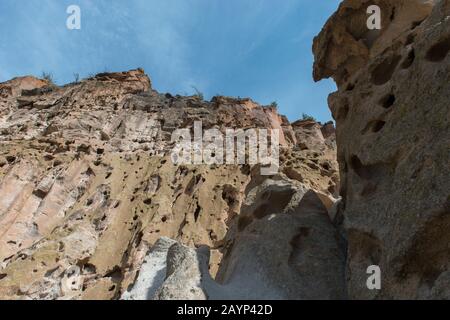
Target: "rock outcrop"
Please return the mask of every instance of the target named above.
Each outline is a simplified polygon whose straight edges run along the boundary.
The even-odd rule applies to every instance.
[[[232,234],[240,220],[242,204],[247,201],[246,190],[257,186],[271,176],[261,176],[261,165],[238,165],[174,164],[170,155],[174,146],[171,137],[174,130],[184,128],[192,130],[195,122],[200,121],[204,129],[215,128],[219,130],[259,128],[280,130],[280,161],[278,175],[295,188],[314,191],[326,208],[331,208],[338,195],[339,182],[333,130],[327,125],[326,138],[322,132],[322,126],[314,122],[302,121],[291,124],[272,107],[261,106],[249,99],[217,97],[208,102],[197,96],[185,97],[159,93],[152,89],[150,80],[141,69],[127,72],[100,74],[89,79],[59,87],[45,81],[29,77],[20,78],[1,84],[0,121],[0,299],[83,299],[150,298],[150,288],[158,289],[162,282],[171,289],[170,280],[160,276],[164,273],[167,242],[156,244],[158,239],[166,237],[192,248],[204,245],[210,247],[209,272],[214,279],[226,253],[231,255],[231,264],[235,263]],[[296,249],[289,242],[304,222],[299,218],[285,216],[291,221],[290,232],[282,235],[285,245],[282,277],[286,278],[296,262],[287,260],[289,251]],[[284,207],[268,207],[264,215],[284,213]],[[289,291],[289,297],[295,297],[295,286]],[[271,229],[268,225],[259,227],[266,233]],[[166,290],[160,290],[159,296],[167,298]],[[247,211],[245,219],[253,219]],[[238,250],[249,250],[237,245]],[[225,281],[230,276],[225,272]],[[261,213],[255,219],[263,218]]]
[[[0,84],[0,299],[408,299],[450,298],[450,212],[449,183],[450,118],[450,0],[344,0],[314,41],[314,80],[333,77],[339,90],[329,96],[329,105],[337,126],[304,119],[291,123],[272,106],[262,106],[251,100],[218,96],[207,102],[200,95],[185,96],[157,93],[143,70],[100,74],[80,82],[60,86],[32,77],[22,77]],[[237,154],[244,162],[205,164],[206,154],[195,140],[187,155],[204,161],[185,164],[177,163],[178,130],[195,137],[198,126],[222,136],[232,129],[258,129],[271,139],[264,147],[249,134]],[[275,171],[267,175],[267,163],[248,163],[251,156],[279,148]],[[367,6],[378,5],[382,13],[382,30],[367,30]],[[382,282],[379,291],[367,288],[368,267],[380,266]],[[234,141],[238,136],[229,140],[209,139],[210,144]],[[211,151],[209,159],[220,155]]]
[[[347,265],[348,297],[355,299],[415,299],[450,298],[450,203],[449,192],[450,108],[450,1],[390,0],[358,1],[347,0],[342,2],[338,10],[330,19],[314,43],[315,64],[314,75],[316,80],[332,76],[338,85],[338,91],[329,96],[329,105],[336,123],[336,134],[341,181],[340,192],[342,200],[337,209],[337,220],[348,243]],[[370,32],[365,26],[367,6],[373,4],[379,5],[382,13],[382,30]],[[371,265],[379,265],[382,273],[382,290],[366,290],[367,268]]]
[[[169,239],[160,239],[147,256],[146,261],[137,280],[121,298],[127,299],[145,299],[150,294],[153,299],[209,299],[220,300],[237,299],[241,300],[294,299],[343,299],[347,298],[344,272],[345,260],[345,246],[332,223],[325,206],[315,192],[300,185],[292,185],[289,181],[278,176],[266,180],[247,191],[239,217],[230,228],[225,240],[229,244],[214,282],[208,269],[209,255],[209,248],[204,246],[197,249],[189,248]],[[160,254],[162,247],[166,257]],[[142,290],[143,286],[150,289]],[[159,283],[159,287],[152,284]]]

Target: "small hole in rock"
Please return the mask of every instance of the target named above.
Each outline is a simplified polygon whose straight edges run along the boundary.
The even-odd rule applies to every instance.
[[[378,132],[383,128],[386,123],[387,122],[383,121],[379,120],[380,121],[375,121],[372,127],[372,131],[374,132]]]
[[[352,169],[357,175],[361,177],[365,176],[365,168],[360,159],[355,155],[353,155],[350,159],[350,166]]]
[[[411,28],[412,30],[416,28],[422,24],[423,20],[419,21],[416,21],[411,24]]]
[[[426,59],[429,61],[434,62],[439,62],[445,59],[445,58],[450,50],[450,37],[449,37],[445,39],[432,46],[428,51],[426,55]]]
[[[197,219],[198,220],[201,209],[201,208],[197,202],[197,206],[196,209],[194,213],[194,218],[197,223]]]
[[[340,120],[345,120],[348,114],[349,110],[349,105],[347,104],[346,103],[343,107],[338,110],[337,119]]]
[[[415,59],[415,53],[414,49],[413,49],[409,51],[408,55],[402,63],[401,66],[404,69],[406,69],[410,67],[413,63]]]
[[[405,45],[405,46],[409,45],[413,43],[415,39],[415,34],[411,33],[412,34],[409,34],[406,40]]]
[[[395,95],[391,94],[389,94],[380,100],[380,104],[384,107],[382,108],[389,108],[395,103],[396,99]]]
[[[16,157],[14,156],[9,156],[11,155],[7,156],[6,157],[7,162],[11,164],[12,163],[16,160]]]
[[[346,91],[350,91],[354,90],[355,86],[353,83],[351,83],[347,86]]]
[[[390,17],[390,21],[393,21],[395,19],[396,15],[396,10],[395,6],[392,10]]]
[[[397,66],[401,59],[401,55],[396,55],[389,57],[385,58],[382,62],[373,69],[372,74],[372,82],[376,85],[382,85],[388,82],[392,77]]]

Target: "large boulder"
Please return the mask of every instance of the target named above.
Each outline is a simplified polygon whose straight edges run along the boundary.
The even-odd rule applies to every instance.
[[[210,255],[209,248],[205,246],[194,249],[168,239],[161,238],[150,251],[141,267],[139,275],[122,298],[175,300],[194,299],[240,299],[247,300],[276,299],[346,299],[344,243],[334,227],[322,202],[314,191],[298,186],[294,186],[287,181],[268,179],[248,191],[238,220],[230,229],[225,239],[227,243],[216,281],[212,279],[208,265]]]

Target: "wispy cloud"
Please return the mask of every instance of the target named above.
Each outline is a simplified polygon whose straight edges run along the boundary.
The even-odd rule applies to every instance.
[[[175,93],[193,93],[192,85],[204,92],[206,97],[219,93],[232,95],[251,96],[264,103],[279,100],[280,110],[293,118],[302,111],[299,106],[305,100],[317,105],[314,99],[304,99],[301,95],[316,89],[317,101],[326,101],[330,86],[315,86],[311,78],[311,40],[340,1],[315,2],[303,0],[285,0],[281,1],[265,0],[128,0],[30,0],[26,1],[0,0],[0,82],[19,75],[30,74],[40,75],[42,71],[52,72],[58,84],[73,81],[73,72],[85,76],[96,72],[120,70],[143,67],[151,77],[156,89]],[[65,26],[67,5],[77,3],[82,9],[82,30],[68,31]],[[319,118],[329,118],[327,107],[321,107],[314,115]]]

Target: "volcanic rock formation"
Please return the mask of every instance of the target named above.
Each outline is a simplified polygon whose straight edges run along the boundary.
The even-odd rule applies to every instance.
[[[338,85],[338,91],[330,95],[329,104],[335,120],[341,181],[340,193],[342,197],[337,213],[341,231],[348,243],[346,277],[347,275],[349,298],[362,299],[413,299],[450,298],[450,163],[449,159],[450,141],[450,1],[391,0],[357,1],[343,1],[314,42],[315,65],[314,74],[316,80],[332,76]],[[378,4],[382,10],[382,28],[380,32],[368,31],[365,25],[365,10],[369,4]],[[382,273],[382,290],[368,290],[364,281],[367,277],[366,270],[369,265],[379,265]]]
[[[317,122],[302,121],[291,124],[272,107],[263,107],[248,99],[214,97],[209,103],[196,96],[185,97],[159,93],[153,90],[149,79],[141,69],[127,72],[100,74],[92,78],[60,87],[32,77],[17,78],[0,85],[1,98],[0,103],[0,298],[17,299],[82,299],[147,298],[149,294],[137,295],[135,282],[145,276],[147,268],[146,258],[159,238],[168,237],[193,248],[203,245],[210,247],[209,273],[215,277],[220,267],[223,255],[230,251],[238,234],[272,214],[282,214],[294,193],[275,190],[253,204],[255,212],[245,211],[245,218],[241,213],[241,206],[247,199],[245,191],[251,186],[256,187],[272,176],[261,176],[260,165],[174,165],[170,155],[174,145],[170,136],[175,129],[192,128],[195,121],[202,121],[203,129],[250,128],[280,129],[280,176],[292,188],[315,191],[324,208],[330,208],[338,194],[338,177],[333,130],[325,139]],[[300,218],[291,218],[290,231],[282,234],[285,247],[283,278],[295,271],[296,260],[288,255],[297,249],[289,243],[303,223]],[[330,233],[334,230],[329,219],[324,219],[326,224]],[[295,297],[295,292],[290,289],[289,297]],[[143,283],[145,289],[152,285]]]
[[[450,298],[450,212],[449,183],[450,118],[450,0],[345,0],[314,41],[314,80],[333,77],[339,90],[329,96],[329,104],[337,126],[304,120],[291,123],[272,106],[262,106],[250,100],[218,96],[205,102],[200,95],[187,97],[156,92],[142,69],[118,73],[106,73],[61,87],[33,77],[16,78],[0,85],[0,299],[350,299]],[[279,129],[280,159],[278,172],[263,176],[260,164],[175,164],[170,154],[177,142],[171,139],[175,130],[185,128],[189,131],[200,120],[204,129]],[[367,5],[378,4],[382,12],[382,30],[367,30]],[[381,290],[370,290],[366,285],[368,266],[380,266],[382,281]]]

